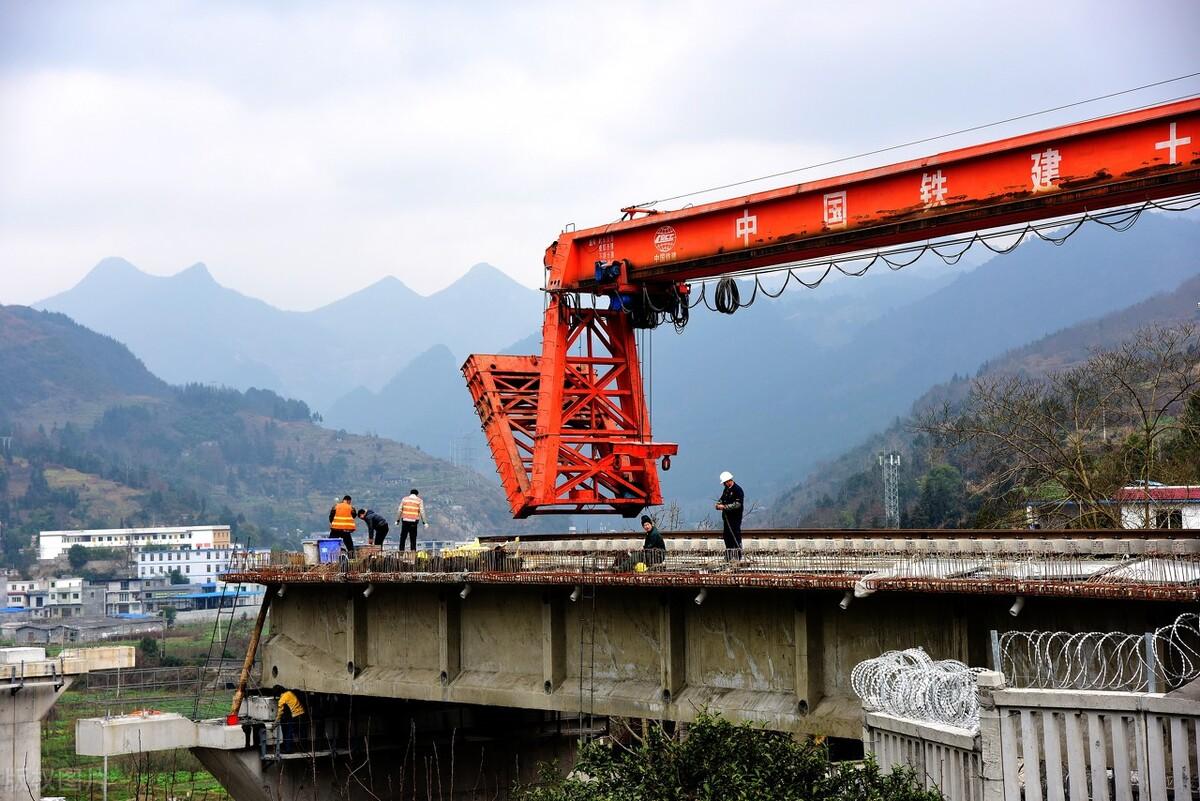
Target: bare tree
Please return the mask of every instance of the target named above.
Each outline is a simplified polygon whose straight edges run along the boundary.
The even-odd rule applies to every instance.
[[[1112,503],[1121,487],[1134,483],[1149,486],[1162,444],[1186,426],[1176,416],[1186,399],[1200,388],[1200,340],[1193,324],[1171,327],[1157,326],[1143,329],[1114,350],[1097,351],[1078,366],[1038,378],[1022,375],[986,376],[976,379],[966,400],[959,407],[948,405],[923,417],[916,427],[972,457],[972,491],[989,496],[1001,512],[994,517],[996,525],[1010,526],[1023,517],[1025,503],[1036,502],[1053,510],[1074,525],[1086,527],[1121,527],[1120,507]],[[1148,503],[1145,524],[1150,526]]]

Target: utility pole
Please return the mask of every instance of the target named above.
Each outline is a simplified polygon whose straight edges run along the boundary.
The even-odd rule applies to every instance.
[[[878,461],[881,468],[883,483],[885,522],[886,528],[895,529],[900,528],[900,517],[898,495],[898,474],[900,463],[900,454],[897,452],[879,453]]]

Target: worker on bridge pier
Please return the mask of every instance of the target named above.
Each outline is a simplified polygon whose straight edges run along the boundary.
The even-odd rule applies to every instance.
[[[741,558],[742,548],[742,534],[741,527],[744,510],[745,497],[743,489],[734,481],[733,473],[725,471],[720,474],[720,480],[724,488],[722,494],[715,507],[722,514],[724,543],[727,551],[727,558]]]
[[[345,495],[340,502],[336,503],[330,510],[329,517],[331,538],[341,537],[348,554],[353,556],[354,552],[353,534],[356,530],[356,512],[351,503],[352,499],[350,495]]]
[[[299,720],[306,715],[306,710],[296,693],[290,689],[282,692],[278,700],[276,721],[280,725],[282,740],[281,753],[292,753],[299,734]]]
[[[367,539],[370,544],[382,547],[385,539],[390,529],[386,518],[374,511],[364,508],[359,508],[357,517],[365,522],[367,526]]]
[[[404,551],[406,541],[410,541],[412,550],[416,551],[418,524],[423,522],[427,528],[429,524],[425,514],[423,501],[419,496],[419,489],[413,488],[408,495],[402,500],[397,509],[397,523],[401,524],[399,550]]]

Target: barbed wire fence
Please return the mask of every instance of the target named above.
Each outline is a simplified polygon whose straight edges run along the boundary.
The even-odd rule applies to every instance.
[[[1012,631],[999,634],[994,643],[997,668],[1003,672],[1009,685],[1029,688],[1158,692],[1176,689],[1200,677],[1200,613],[1184,613],[1171,623],[1144,634],[1113,632]]]
[[[979,727],[979,706],[976,678],[984,669],[972,668],[957,660],[934,660],[921,648],[912,648],[899,651],[890,651],[857,664],[851,674],[852,689],[861,698],[865,708],[903,718],[941,724],[974,731]]]

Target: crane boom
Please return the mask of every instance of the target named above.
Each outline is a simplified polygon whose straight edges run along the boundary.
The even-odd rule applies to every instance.
[[[689,281],[863,251],[1181,195],[1200,191],[1200,99],[1191,99],[959,149],[924,158],[669,212],[626,208],[626,219],[604,226],[563,233],[545,252],[547,302],[541,356],[472,355],[462,366],[515,518],[550,513],[618,513],[630,516],[662,501],[656,463],[667,467],[678,446],[653,441],[637,355],[636,330],[657,314],[676,312],[687,303]],[[609,297],[610,309],[586,308],[575,299],[581,294]]]

